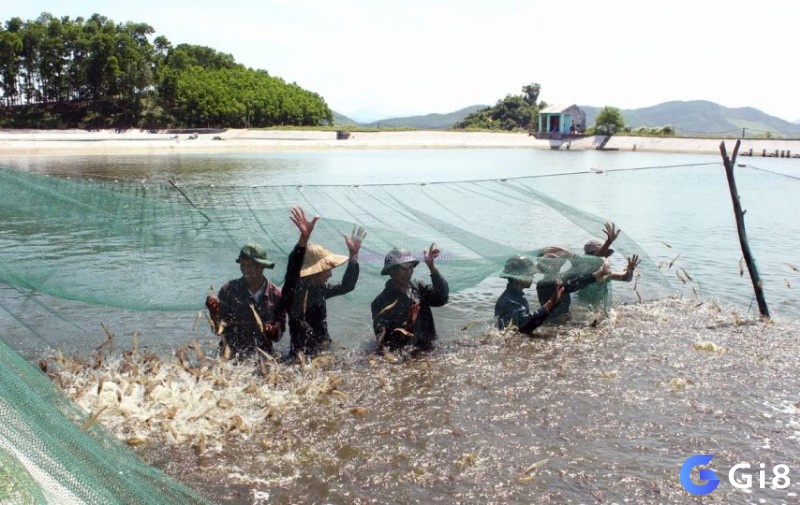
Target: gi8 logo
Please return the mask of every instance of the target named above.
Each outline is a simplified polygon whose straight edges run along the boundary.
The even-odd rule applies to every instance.
[[[731,485],[739,489],[749,489],[753,487],[753,475],[743,472],[741,474],[742,483],[736,478],[738,470],[749,470],[752,466],[747,463],[739,463],[732,467],[728,475]],[[789,467],[784,464],[779,464],[774,466],[772,470],[773,476],[771,480],[772,487],[776,489],[786,489],[791,483],[789,476]],[[765,464],[761,462],[759,474],[759,488],[763,490],[766,486],[766,479]]]
[[[695,455],[687,459],[681,467],[680,476],[680,480],[682,485],[689,493],[700,496],[709,494],[715,490],[719,484],[720,480],[712,470],[702,469],[699,472],[700,481],[707,481],[700,485],[694,483],[691,478],[691,472],[694,467],[702,465],[707,465],[713,457],[713,455]]]

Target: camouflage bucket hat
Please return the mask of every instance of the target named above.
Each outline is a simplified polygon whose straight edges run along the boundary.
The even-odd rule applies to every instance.
[[[538,271],[532,260],[530,258],[523,256],[515,256],[508,259],[501,274],[499,277],[524,281],[532,281],[534,276]]]
[[[240,263],[242,258],[248,258],[262,266],[270,269],[274,267],[274,262],[268,260],[267,253],[265,249],[260,244],[254,243],[248,243],[242,247],[239,257],[235,262]]]

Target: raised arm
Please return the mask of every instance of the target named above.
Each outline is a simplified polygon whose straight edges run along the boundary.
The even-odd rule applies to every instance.
[[[432,282],[430,286],[425,286],[425,289],[421,289],[421,296],[430,307],[437,307],[445,305],[448,301],[449,297],[449,286],[446,280],[442,276],[435,265],[435,259],[440,255],[440,251],[433,242],[428,250],[423,252],[424,257],[424,261],[429,268]]]
[[[297,227],[300,232],[300,237],[297,245],[305,248],[317,222],[320,218],[317,216],[310,220],[307,217],[303,208],[299,206],[291,208],[291,212],[290,219]]]
[[[424,262],[428,267],[430,271],[431,275],[438,274],[438,271],[435,265],[435,259],[439,256],[440,252],[435,243],[432,243],[428,250],[423,252]]]
[[[614,222],[605,222],[603,231],[607,238],[599,250],[596,255],[601,257],[605,257],[608,255],[608,251],[613,242],[616,240],[621,232],[621,229],[616,229]]]
[[[352,233],[349,237],[345,235],[345,242],[349,252],[349,262],[358,262],[358,255],[363,241],[367,234],[364,228],[360,226],[354,228]]]
[[[634,254],[633,256],[628,258],[626,270],[622,272],[611,273],[611,279],[619,281],[628,282],[632,280],[635,269],[640,264],[640,260],[638,256]]]
[[[291,209],[290,219],[297,227],[300,233],[300,238],[288,257],[288,262],[283,285],[281,289],[281,300],[280,305],[276,313],[280,315],[281,320],[285,321],[286,313],[290,312],[293,305],[296,287],[300,274],[307,244],[313,230],[320,216],[316,216],[310,220],[307,217],[303,208],[298,206]],[[281,338],[279,333],[277,338]],[[286,326],[283,323],[281,327]]]
[[[363,227],[354,228],[350,236],[344,235],[346,245],[349,251],[349,260],[340,284],[327,285],[325,292],[325,298],[329,298],[345,294],[351,292],[355,287],[359,277],[360,269],[358,261],[358,255],[363,241],[366,236],[366,233]]]

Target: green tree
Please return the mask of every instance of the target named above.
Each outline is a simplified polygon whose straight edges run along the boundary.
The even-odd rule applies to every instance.
[[[536,121],[539,111],[538,99],[541,88],[539,84],[533,83],[521,88],[524,95],[508,95],[503,99],[498,101],[494,106],[476,111],[470,114],[454,126],[455,129],[493,129],[510,131],[521,129],[528,129]]]
[[[151,43],[154,30],[149,24],[132,22],[117,24],[105,16],[94,14],[89,18],[57,18],[46,12],[31,22],[13,18],[0,28],[0,96],[6,108],[0,110],[0,121],[4,125],[21,127],[102,126],[212,126],[223,127],[333,124],[333,114],[321,96],[268,74],[265,70],[254,70],[237,63],[232,55],[219,52],[209,47],[184,44],[173,47],[168,39],[160,35]]]
[[[613,135],[622,130],[625,126],[625,122],[619,109],[614,107],[606,106],[598,113],[595,122],[595,133],[602,135]]]
[[[531,83],[533,84],[526,85],[522,87],[522,91],[525,95],[525,99],[527,103],[533,106],[537,106],[538,99],[541,89],[540,85],[537,83]]]
[[[10,106],[17,105],[19,93],[19,60],[23,45],[22,40],[17,32],[5,30],[0,30],[0,78],[2,81],[2,89],[4,101],[6,106]]]

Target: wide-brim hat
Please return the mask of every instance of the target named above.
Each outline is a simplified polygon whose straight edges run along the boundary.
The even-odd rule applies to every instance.
[[[248,243],[241,248],[240,255],[235,262],[240,263],[242,258],[248,258],[265,268],[271,269],[274,268],[274,262],[268,260],[266,249],[258,243]]]
[[[584,253],[588,255],[597,256],[597,254],[601,249],[603,244],[597,240],[589,240],[584,246]],[[613,249],[609,248],[605,256],[606,258],[614,253]]]
[[[300,277],[304,277],[316,274],[340,266],[348,260],[348,256],[336,254],[333,253],[323,246],[317,244],[309,243],[306,248],[302,266],[300,273]]]
[[[388,252],[385,258],[383,269],[381,271],[381,275],[389,275],[390,271],[396,266],[403,264],[408,264],[413,267],[415,267],[419,264],[419,260],[409,251],[405,249],[394,248]]]
[[[534,276],[538,271],[532,260],[530,258],[523,256],[515,256],[508,259],[503,270],[499,275],[502,278],[524,281],[525,282],[532,281]]]

